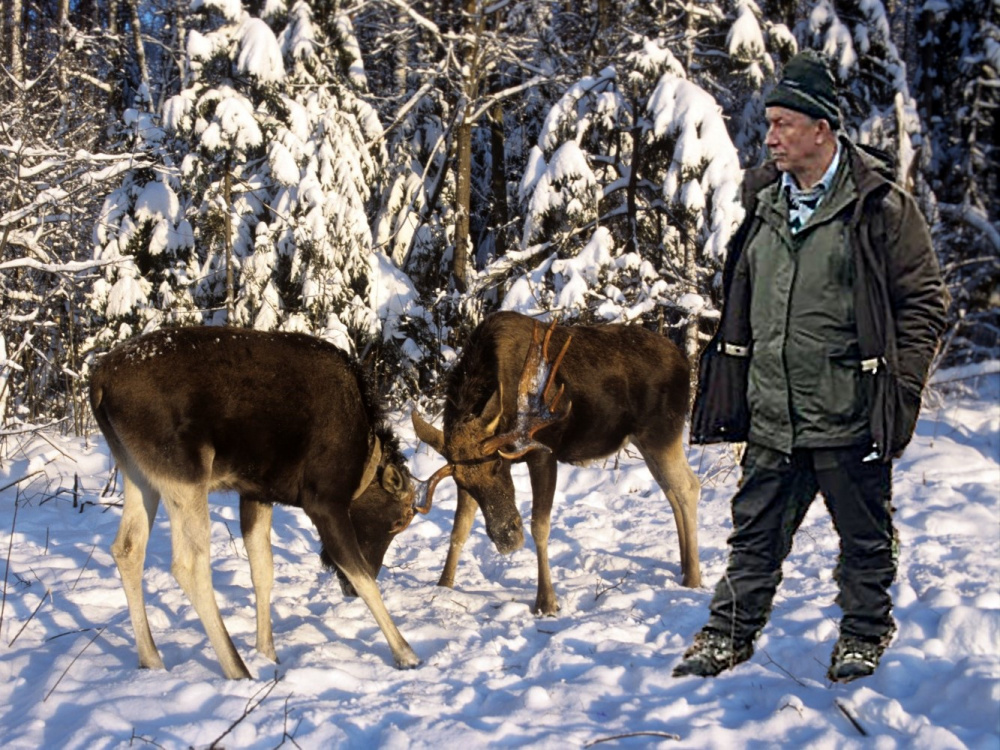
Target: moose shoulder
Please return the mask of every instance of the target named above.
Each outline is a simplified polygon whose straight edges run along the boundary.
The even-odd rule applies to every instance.
[[[475,329],[448,379],[442,431],[434,428],[414,412],[412,416],[417,436],[440,452],[447,463],[429,483],[428,495],[441,477],[452,476],[458,487],[458,504],[448,555],[439,584],[452,587],[461,550],[467,538],[478,507],[482,509],[488,535],[502,554],[523,545],[522,523],[515,503],[510,461],[526,461],[533,494],[531,532],[536,545],[539,581],[535,609],[541,614],[553,614],[559,609],[549,570],[547,549],[558,462],[584,461],[611,455],[630,440],[639,450],[673,510],[678,531],[683,585],[700,586],[696,517],[700,486],[686,459],[681,439],[689,400],[689,369],[686,359],[670,340],[636,326],[552,326],[542,342],[537,321],[518,313],[502,312],[489,316]],[[547,351],[561,351],[561,362]]]
[[[171,524],[173,574],[197,611],[227,677],[250,676],[235,648],[220,616],[210,578],[208,492],[220,489],[234,490],[240,494],[241,529],[246,543],[257,607],[257,649],[275,661],[269,603],[273,574],[270,539],[272,503],[301,507],[318,529],[324,561],[335,564],[344,593],[361,595],[389,643],[397,666],[413,667],[419,660],[391,620],[374,581],[392,538],[410,523],[414,512],[412,483],[393,436],[385,426],[355,362],[335,346],[305,335],[206,327],[162,330],[127,341],[106,355],[93,370],[90,395],[93,412],[124,478],[124,504],[121,523],[112,550],[122,578],[142,667],[163,668],[147,622],[142,587],[142,575],[148,538],[161,497]]]

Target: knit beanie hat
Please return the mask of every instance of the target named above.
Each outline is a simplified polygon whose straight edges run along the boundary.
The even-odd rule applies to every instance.
[[[840,113],[837,101],[836,88],[833,76],[823,59],[812,50],[806,50],[791,58],[785,66],[782,79],[765,99],[765,106],[777,106],[801,112],[815,119],[826,119],[835,132],[840,126]]]

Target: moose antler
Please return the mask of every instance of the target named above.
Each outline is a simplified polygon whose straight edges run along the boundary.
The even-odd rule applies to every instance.
[[[519,382],[517,396],[517,411],[514,428],[510,431],[485,440],[482,444],[483,455],[489,456],[495,452],[507,459],[516,459],[535,449],[550,449],[533,438],[536,432],[568,416],[572,404],[568,402],[561,411],[557,411],[559,402],[564,392],[564,385],[560,385],[553,395],[556,374],[572,339],[572,335],[568,336],[558,356],[551,362],[549,358],[548,346],[556,324],[554,320],[546,330],[543,339],[540,325],[535,321],[532,336],[532,342],[527,353]]]
[[[454,464],[449,463],[439,469],[430,477],[425,481],[421,481],[414,498],[413,507],[415,511],[424,514],[429,513],[432,507],[433,495],[437,485],[441,480],[454,474]]]

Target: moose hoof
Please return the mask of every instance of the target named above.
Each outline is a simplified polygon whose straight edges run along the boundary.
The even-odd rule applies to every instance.
[[[692,574],[682,576],[682,586],[689,588],[700,588],[702,584],[700,572],[697,572]]]
[[[546,617],[554,617],[558,614],[560,607],[557,600],[548,601],[547,599],[546,601],[536,601],[534,612],[537,616]]]
[[[398,669],[412,669],[420,666],[421,661],[412,650],[407,653],[394,655],[395,664]]]

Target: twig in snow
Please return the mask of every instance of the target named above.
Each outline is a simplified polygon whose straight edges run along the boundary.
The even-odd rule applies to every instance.
[[[606,593],[613,590],[620,589],[625,581],[629,576],[631,572],[626,571],[623,576],[619,579],[618,583],[613,585],[609,585],[602,588],[600,586],[600,578],[598,581],[598,585],[595,594],[595,601],[599,600]]]
[[[45,702],[68,672],[70,668],[74,665],[77,660],[104,631],[107,627],[107,624],[100,628],[86,645],[81,649],[62,673],[55,683],[50,689],[43,700]]]
[[[868,736],[868,733],[860,723],[857,718],[853,715],[846,705],[844,705],[839,699],[835,700],[835,704],[862,736]]]
[[[597,744],[607,742],[628,738],[649,736],[650,737],[656,737],[664,739],[670,739],[679,741],[682,737],[671,733],[647,731],[640,731],[615,735],[596,739],[584,745],[585,748],[591,747]]]
[[[18,479],[0,488],[0,493],[22,482],[27,479],[31,478],[37,475],[42,473],[41,468],[32,473]]]
[[[129,746],[131,747],[136,739],[140,740],[145,743],[152,745],[158,748],[162,748],[165,747],[157,743],[153,740],[149,738],[145,737],[141,735],[137,735],[134,728],[132,734],[130,738]]]
[[[46,642],[53,641],[64,636],[88,632],[92,629],[86,627],[73,630],[69,631],[65,631],[61,633],[45,638]]]
[[[804,682],[803,682],[780,664],[774,660],[766,650],[762,649],[760,651],[766,656],[768,660],[767,664],[773,665],[799,685],[803,687],[807,687]]]
[[[10,562],[17,515],[19,504],[20,491],[19,490],[15,499],[11,530],[6,561],[3,585],[2,600],[0,600],[0,628],[2,628],[3,619],[5,610],[7,587],[8,578],[10,570]],[[29,477],[26,476],[0,489],[0,492],[19,482]],[[34,472],[36,474],[41,472]]]
[[[8,644],[10,648],[19,636],[31,621],[37,613],[42,605],[50,594],[51,590],[46,588],[46,591],[42,598],[39,602],[35,609]]]
[[[42,432],[38,432],[36,435],[48,444],[65,458],[75,463],[78,461],[74,457],[69,455],[53,442]],[[46,427],[49,427],[55,424],[58,424],[58,422],[48,424]],[[60,422],[65,421],[67,418],[63,418]],[[51,464],[51,461],[47,462]]]
[[[232,548],[233,552],[236,557],[240,557],[239,549],[236,543],[235,538],[229,526],[228,521],[224,521],[224,525],[229,535]]]
[[[89,563],[96,548],[96,542],[95,542],[89,554],[87,559],[82,567],[78,576],[70,590],[75,590],[76,587],[83,573],[86,569]]]
[[[288,731],[288,721],[290,712],[288,705],[291,695],[286,696],[284,712],[284,728],[281,742],[274,748],[276,750],[284,745],[286,739],[297,748],[301,748],[295,741],[294,736],[301,724],[302,719],[300,718],[291,734]]]
[[[218,737],[209,745],[209,750],[213,750],[221,747],[219,743],[243,721],[251,713],[263,703],[277,685],[279,680],[279,675],[275,671],[275,676],[268,686],[262,687],[248,699],[247,704],[241,716],[237,719]],[[251,705],[252,701],[262,692],[264,693],[257,702]]]
[[[117,485],[118,468],[116,464],[109,474],[108,479],[101,493],[101,497],[107,497],[112,491],[112,484],[116,489]]]

